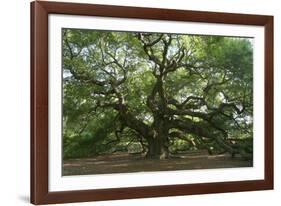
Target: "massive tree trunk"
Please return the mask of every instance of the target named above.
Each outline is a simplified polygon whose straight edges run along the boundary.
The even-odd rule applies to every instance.
[[[148,151],[146,155],[147,158],[160,159],[166,159],[169,157],[168,144],[168,132],[169,130],[167,126],[167,122],[162,114],[155,114],[154,117],[154,122],[152,125],[152,134],[153,135],[148,138],[147,137],[148,147]]]
[[[161,137],[157,137],[153,138],[148,138],[148,150],[146,154],[147,159],[148,158],[155,159],[166,159],[170,156],[169,155],[168,147],[165,141],[165,138]]]

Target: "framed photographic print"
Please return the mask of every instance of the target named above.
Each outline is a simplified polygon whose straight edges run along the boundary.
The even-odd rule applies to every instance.
[[[258,190],[273,189],[273,17],[269,16],[162,9],[35,1],[31,3],[31,202],[35,204],[63,203],[72,202],[213,193]]]

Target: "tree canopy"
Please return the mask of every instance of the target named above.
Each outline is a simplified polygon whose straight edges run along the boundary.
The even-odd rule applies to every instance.
[[[253,84],[253,51],[251,39],[234,37],[213,36],[132,32],[99,31],[74,29],[63,29],[63,125],[64,157],[83,156],[88,156],[104,152],[113,152],[119,150],[128,150],[128,144],[137,143],[146,157],[160,159],[169,158],[170,154],[177,151],[183,144],[186,150],[207,149],[210,154],[228,152],[233,155],[238,154],[248,158],[252,158]]]

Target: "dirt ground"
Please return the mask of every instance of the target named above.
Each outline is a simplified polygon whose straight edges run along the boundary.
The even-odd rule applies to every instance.
[[[227,168],[244,167],[252,167],[252,161],[247,161],[237,157],[232,159],[228,154],[216,155],[209,155],[205,153],[200,153],[188,154],[186,153],[177,155],[172,158],[164,160],[159,160],[145,159],[140,155],[124,153],[116,153],[109,155],[102,155],[92,158],[72,159],[68,160],[64,160],[63,165],[63,175],[79,175],[98,174],[121,173],[135,172],[154,171],[186,170],[195,169]]]

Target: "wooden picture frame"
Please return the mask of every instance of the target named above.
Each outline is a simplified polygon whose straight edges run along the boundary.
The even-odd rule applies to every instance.
[[[144,8],[85,4],[36,1],[31,3],[31,203],[36,204],[46,204],[76,202],[135,198],[156,197],[198,194],[262,190],[273,189],[273,79],[273,17],[271,16],[240,14],[191,11],[149,8]],[[49,177],[48,164],[48,127],[48,90],[49,86],[48,79],[48,15],[55,14],[109,17],[158,20],[198,22],[223,24],[263,26],[265,31],[264,70],[265,77],[264,80],[264,106],[265,110],[264,117],[264,180],[253,180],[222,182],[191,184],[179,184],[159,186],[130,187],[126,188],[79,190],[50,192],[48,188],[48,181]]]

